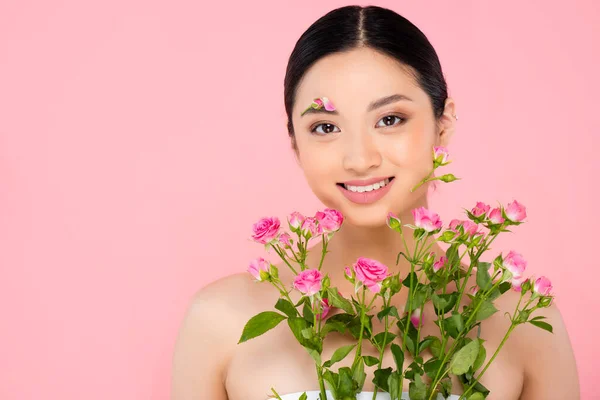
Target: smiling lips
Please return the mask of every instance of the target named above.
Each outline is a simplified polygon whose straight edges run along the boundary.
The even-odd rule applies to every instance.
[[[362,204],[368,204],[376,202],[384,196],[389,190],[394,181],[394,177],[379,177],[365,180],[356,180],[344,182],[337,185],[346,198],[355,203]]]

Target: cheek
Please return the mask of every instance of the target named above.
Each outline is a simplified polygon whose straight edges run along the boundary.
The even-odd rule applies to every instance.
[[[305,149],[302,149],[301,163],[304,174],[311,187],[329,185],[336,179],[336,173],[340,170],[336,166],[337,156],[334,155],[332,151],[323,151],[322,149],[312,148]]]
[[[416,126],[404,135],[395,137],[391,137],[385,147],[386,157],[392,164],[402,168],[402,170],[420,172],[431,167],[432,150],[434,145],[434,135],[432,129],[427,129],[422,126]]]

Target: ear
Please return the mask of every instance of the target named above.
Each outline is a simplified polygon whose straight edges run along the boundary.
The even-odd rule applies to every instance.
[[[456,124],[456,110],[454,101],[452,98],[448,97],[445,102],[445,106],[443,114],[438,121],[438,134],[436,140],[436,146],[440,146],[447,147],[454,133]]]

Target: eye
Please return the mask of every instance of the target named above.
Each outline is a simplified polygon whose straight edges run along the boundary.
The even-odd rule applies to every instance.
[[[326,135],[330,133],[334,132],[334,128],[335,128],[339,130],[335,125],[328,123],[322,123],[315,126],[311,129],[311,133],[320,136]]]
[[[405,122],[407,120],[399,116],[393,115],[389,115],[384,117],[378,121],[377,127],[388,127],[396,125],[398,125]],[[384,125],[380,125],[379,122],[380,122],[383,121]],[[396,120],[401,121],[398,123],[394,123],[395,121]]]

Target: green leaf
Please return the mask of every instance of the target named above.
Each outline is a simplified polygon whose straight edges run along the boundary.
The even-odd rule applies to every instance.
[[[416,346],[415,345],[414,339],[409,335],[406,336],[406,341],[405,345],[410,354],[415,355]]]
[[[444,315],[447,313],[454,307],[458,298],[458,293],[456,292],[445,294],[440,294],[432,293],[432,301],[437,315],[438,314]]]
[[[321,337],[325,337],[326,334],[332,331],[336,331],[341,333],[343,334],[345,333],[347,329],[345,324],[339,321],[332,321],[328,319],[323,327],[322,326],[321,333]]]
[[[339,378],[338,395],[340,398],[344,398],[348,397],[350,398],[355,395],[355,383],[352,377],[352,370],[348,367],[343,367],[339,369]]]
[[[454,312],[451,316],[445,319],[444,320],[444,327],[446,331],[452,338],[456,339],[464,327],[464,323],[462,315],[458,313]]]
[[[549,324],[545,322],[538,320],[532,320],[534,319],[528,321],[528,322],[534,325],[551,333],[553,333],[553,327]]]
[[[401,348],[398,344],[394,343],[391,344],[391,349],[394,361],[398,371],[402,371],[404,368],[403,369],[404,361],[404,354]]]
[[[459,243],[455,243],[450,246],[449,247],[446,251],[446,257],[448,261],[448,265],[450,269],[451,268],[456,264],[458,264],[460,258],[458,250]]]
[[[447,376],[441,380],[440,388],[440,392],[444,398],[446,398],[450,397],[452,388],[452,382],[450,377],[448,376]]]
[[[391,400],[398,400],[400,396],[399,389],[399,385],[401,377],[398,371],[393,371],[388,378],[389,395],[390,395]]]
[[[430,351],[434,357],[439,358],[441,353],[441,348],[442,344],[439,338],[435,337],[433,337],[432,341],[429,347],[430,347]]]
[[[480,263],[477,269],[476,280],[477,285],[483,290],[489,290],[492,285],[491,278],[488,269],[491,263]]]
[[[378,313],[377,316],[378,320],[381,322],[385,317],[390,315],[400,319],[397,308],[394,306],[389,306],[391,307],[387,307]]]
[[[478,311],[477,312],[476,317],[476,321],[481,321],[486,319],[498,311],[494,305],[490,301],[486,300],[484,300],[481,304]]]
[[[354,345],[350,345],[339,347],[341,348],[336,349],[332,356],[332,358],[324,363],[324,367],[329,367],[335,363],[340,361],[344,359],[350,352],[354,348],[358,345],[356,344],[352,344]]]
[[[379,361],[378,358],[371,356],[363,356],[364,362],[367,366],[372,366],[378,364]]]
[[[474,363],[477,358],[479,351],[480,345],[478,340],[473,340],[467,344],[457,351],[452,358],[450,365],[450,372],[455,375],[461,375],[467,373],[469,369]]]
[[[328,385],[328,389],[332,392],[332,394],[336,399],[338,398],[337,389],[339,385],[339,374],[334,373],[330,370],[326,370],[323,374],[323,377],[325,381]]]
[[[545,319],[547,318],[544,316],[538,316],[531,318],[530,321],[533,321]]]
[[[387,392],[389,392],[388,380],[391,373],[392,373],[392,369],[393,368],[390,367],[383,369],[378,369],[374,371],[374,375],[373,382],[376,386],[383,390]]]
[[[503,294],[511,288],[512,286],[511,282],[502,282],[499,286],[499,290],[501,294]]]
[[[320,366],[322,362],[321,359],[321,357],[318,351],[314,350],[315,349],[306,348],[306,349],[315,362],[316,364]]]
[[[411,303],[411,306],[413,310],[419,308],[421,308],[426,301],[429,296],[430,287],[422,284],[418,284],[421,285],[415,290],[415,294],[413,299]]]
[[[314,314],[310,305],[310,300],[306,299],[308,300],[304,303],[303,310],[303,316],[306,321],[310,324],[314,324]]]
[[[362,356],[359,356],[355,361],[352,366],[352,376],[358,387],[362,388],[364,384],[364,382],[366,378],[366,374],[364,371],[364,366],[365,364]]]
[[[417,274],[414,272],[412,272],[407,275],[407,277],[403,280],[402,284],[406,287],[410,288],[411,278],[412,276],[413,282],[413,287],[417,288],[417,285],[419,282]]]
[[[479,352],[473,366],[473,371],[476,371],[483,366],[484,361],[485,363],[487,353],[486,349],[483,345],[484,341],[483,339],[478,339],[480,344]]]
[[[332,306],[339,308],[350,314],[354,314],[354,310],[350,301],[339,295],[337,288],[328,288],[328,299]]]
[[[313,338],[314,336],[314,331],[311,325],[309,327],[302,330],[301,333],[304,338],[309,340]]]
[[[476,393],[471,393],[473,394],[469,395],[468,400],[485,400],[485,396],[482,393],[478,392]]]
[[[411,400],[426,400],[426,387],[421,378],[421,375],[415,373],[414,377],[414,381],[410,382],[409,387],[409,396]]]
[[[432,336],[427,336],[419,343],[418,350],[418,354],[427,349],[437,338],[438,342],[440,340],[436,337]]]
[[[296,308],[287,300],[283,298],[279,298],[275,306],[275,308],[281,311],[289,317],[296,317],[298,314]]]
[[[443,234],[437,239],[440,241],[445,242],[449,242],[458,234],[450,230],[447,230],[443,232]]]
[[[296,317],[294,318],[288,318],[288,324],[294,335],[300,344],[304,345],[308,342],[301,332],[309,326],[308,322],[303,318]]]
[[[307,395],[305,391],[300,397],[299,400],[307,400]]]
[[[384,348],[396,338],[396,335],[390,332],[382,332],[374,336],[373,341],[376,346],[380,351],[383,347]],[[385,343],[384,340],[384,335],[385,337]]]
[[[423,365],[425,373],[433,380],[436,376],[442,365],[442,360],[440,360],[434,357],[430,359]]]
[[[272,329],[278,325],[283,320],[287,318],[285,316],[273,311],[266,311],[258,314],[251,318],[246,324],[239,340],[238,344],[259,336]]]

